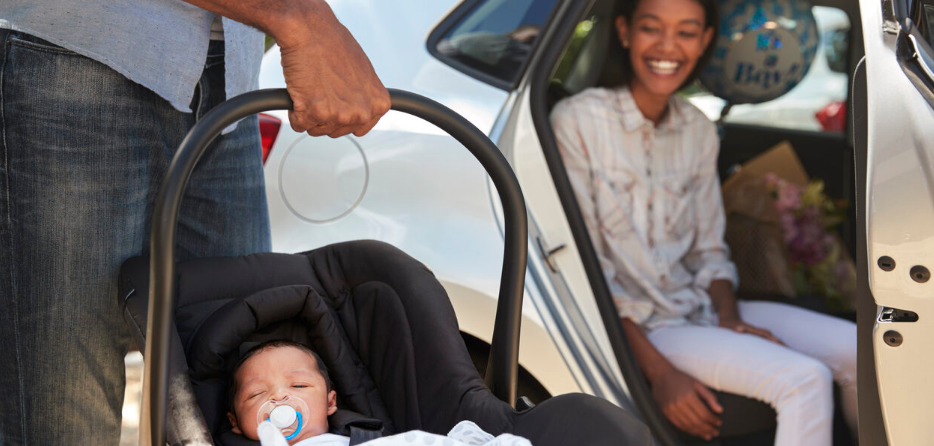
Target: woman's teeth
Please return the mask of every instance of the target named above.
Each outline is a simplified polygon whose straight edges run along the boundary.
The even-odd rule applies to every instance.
[[[682,64],[680,62],[661,60],[648,60],[647,63],[651,71],[657,74],[664,75],[671,75],[675,73]]]

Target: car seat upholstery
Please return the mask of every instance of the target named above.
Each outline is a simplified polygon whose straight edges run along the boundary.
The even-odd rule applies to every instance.
[[[574,60],[570,62],[571,66],[563,79],[553,79],[548,88],[547,95],[547,103],[550,110],[560,100],[578,93],[591,86],[615,86],[621,84],[624,67],[617,56],[623,53],[613,44],[616,40],[615,35],[615,23],[611,16],[614,6],[614,2],[598,2],[594,6],[589,18],[592,28],[585,38],[577,52],[573,54]]]
[[[416,429],[445,435],[459,420],[470,419],[490,434],[512,433],[529,438],[537,446],[575,444],[584,439],[590,444],[648,445],[651,441],[647,428],[629,413],[605,401],[586,395],[562,395],[520,413],[493,395],[475,369],[459,332],[455,314],[442,286],[425,266],[389,245],[371,240],[337,244],[300,254],[260,254],[227,258],[197,259],[179,263],[175,325],[177,330],[172,355],[167,438],[173,444],[184,444],[207,431],[217,445],[231,446],[258,444],[230,432],[226,396],[228,371],[249,347],[265,340],[287,338],[307,345],[317,352],[328,366],[338,397],[339,412],[329,419],[332,430],[346,435],[351,426],[381,429],[388,434]],[[145,258],[128,259],[121,271],[120,292],[126,318],[137,337],[138,345],[144,345],[149,263]],[[180,409],[188,399],[196,401],[201,411]]]

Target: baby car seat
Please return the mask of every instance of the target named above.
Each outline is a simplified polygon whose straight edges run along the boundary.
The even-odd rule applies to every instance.
[[[332,245],[302,254],[259,254],[230,258],[195,259],[178,264],[178,301],[175,314],[178,342],[185,356],[176,355],[175,369],[190,375],[190,388],[203,414],[207,432],[189,422],[197,410],[173,407],[175,438],[170,438],[171,444],[189,444],[195,438],[213,437],[216,445],[233,446],[256,444],[232,433],[226,415],[227,371],[251,345],[266,340],[287,338],[307,345],[319,354],[328,367],[338,396],[338,412],[329,419],[333,432],[349,435],[354,428],[382,429],[383,435],[417,429],[444,435],[460,420],[469,419],[493,435],[507,432],[529,438],[535,446],[580,444],[649,445],[647,428],[627,412],[603,400],[582,394],[557,396],[520,413],[493,395],[478,373],[459,334],[456,316],[443,288],[425,266],[390,245],[373,241],[358,241]],[[127,295],[125,313],[132,327],[145,325],[148,259],[134,257],[124,264],[120,293]]]
[[[436,123],[469,147],[486,167],[503,199],[507,222],[503,280],[489,368],[501,376],[491,379],[496,395],[477,373],[459,332],[457,321],[446,292],[427,267],[388,244],[372,241],[339,243],[300,254],[264,253],[238,257],[197,259],[173,263],[175,221],[187,174],[177,174],[176,169],[193,169],[209,140],[234,119],[266,109],[288,107],[291,103],[283,89],[248,94],[235,99],[218,108],[194,128],[173,162],[157,201],[153,224],[152,259],[137,257],[126,261],[120,271],[119,299],[138,345],[147,347],[147,385],[156,390],[144,394],[143,416],[150,416],[153,424],[141,423],[141,444],[160,443],[234,446],[259,444],[232,433],[227,417],[227,375],[242,353],[255,344],[269,339],[289,339],[307,345],[320,355],[330,371],[340,408],[329,420],[332,432],[351,436],[353,444],[378,436],[416,429],[445,435],[458,422],[469,418],[490,434],[510,433],[528,438],[536,446],[580,444],[597,445],[651,445],[648,428],[626,411],[606,401],[584,394],[561,395],[519,412],[504,400],[514,398],[519,323],[527,241],[524,203],[512,170],[486,137],[483,151],[435,119]],[[417,115],[454,114],[438,104],[407,93],[392,91],[393,107]],[[482,134],[461,118],[458,126],[469,126],[474,136]],[[150,412],[147,401],[155,401]]]

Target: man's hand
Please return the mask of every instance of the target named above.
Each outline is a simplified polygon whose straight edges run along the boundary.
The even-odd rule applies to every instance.
[[[667,372],[651,384],[654,398],[661,408],[664,414],[677,428],[694,436],[709,440],[719,435],[719,429],[723,422],[715,414],[721,414],[723,410],[712,391],[692,377],[674,368],[670,368]]]
[[[741,333],[746,333],[758,336],[781,345],[785,345],[782,341],[775,337],[770,331],[757,327],[753,326],[742,321],[738,318],[721,318],[719,322],[719,326],[725,328]]]
[[[327,135],[334,138],[352,133],[357,136],[364,136],[388,110],[391,104],[388,92],[382,84],[365,54],[349,32],[336,18],[326,5],[305,17],[292,32],[283,33],[277,38],[281,51],[281,60],[287,89],[293,101],[294,107],[289,113],[291,127],[298,132],[306,131],[313,136]]]
[[[259,29],[274,38],[280,46],[282,63],[287,89],[295,105],[289,113],[291,127],[298,132],[306,131],[313,136],[327,135],[335,138],[352,133],[358,137],[368,133],[388,110],[391,104],[389,94],[377,76],[366,55],[346,28],[340,24],[325,0],[299,0],[279,1],[257,0],[184,0],[189,3]]]

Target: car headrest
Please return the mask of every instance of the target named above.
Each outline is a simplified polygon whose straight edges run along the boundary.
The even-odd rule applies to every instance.
[[[605,2],[596,5],[589,13],[587,21],[592,28],[576,53],[566,76],[560,81],[558,86],[549,86],[549,102],[553,104],[564,97],[574,95],[592,86],[614,87],[622,84],[625,77],[626,64],[624,59],[625,55],[618,41],[615,31],[614,2]]]

